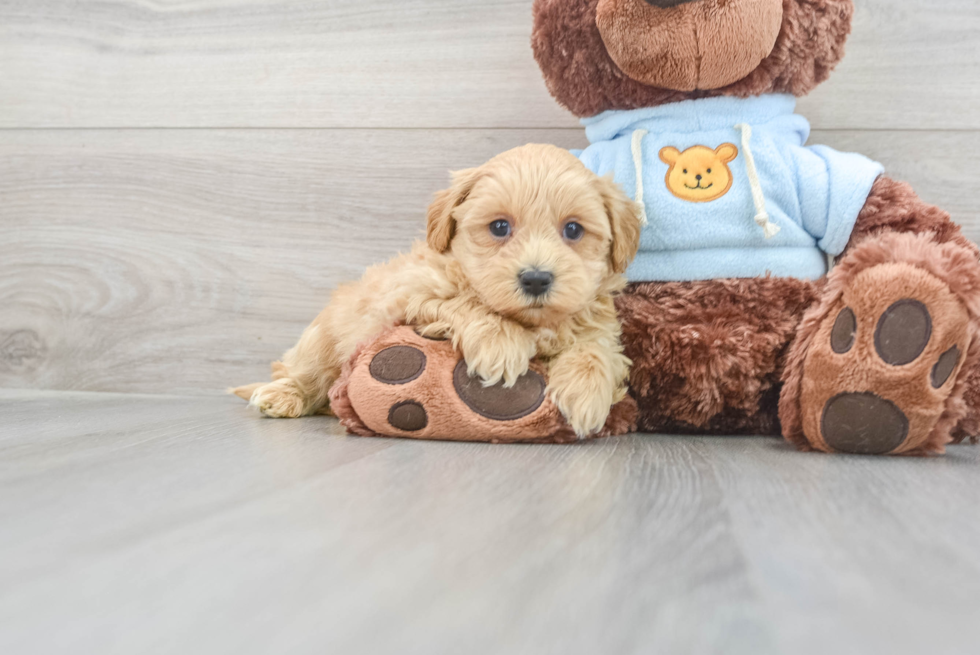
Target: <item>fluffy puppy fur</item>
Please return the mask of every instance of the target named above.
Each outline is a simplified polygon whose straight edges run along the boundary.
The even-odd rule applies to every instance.
[[[613,296],[625,286],[624,271],[637,252],[640,224],[637,207],[610,178],[598,178],[568,152],[549,145],[529,145],[501,154],[480,167],[454,173],[451,187],[437,194],[428,211],[426,243],[416,243],[411,252],[368,269],[362,280],[339,287],[326,308],[304,332],[298,343],[273,365],[273,381],[233,390],[269,417],[300,417],[325,410],[329,390],[358,345],[397,323],[413,324],[424,336],[448,338],[463,355],[471,375],[479,376],[489,385],[502,381],[511,386],[526,372],[533,357],[549,363],[549,395],[579,437],[601,429],[612,405],[625,397],[629,361],[623,354]],[[521,284],[521,274],[531,270],[553,274],[553,282],[544,295],[530,295]],[[510,224],[507,236],[501,236],[501,220]],[[577,223],[584,230],[568,229],[569,223]]]

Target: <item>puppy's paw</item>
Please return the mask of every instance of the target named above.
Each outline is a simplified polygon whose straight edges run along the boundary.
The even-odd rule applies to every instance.
[[[297,418],[303,416],[307,413],[307,404],[305,398],[291,379],[285,378],[264,385],[256,389],[251,396],[249,404],[265,415],[274,418]]]
[[[606,422],[612,405],[612,397],[606,394],[590,393],[583,388],[567,387],[556,387],[552,384],[549,395],[579,439],[585,439],[602,429]]]
[[[477,326],[461,337],[461,347],[468,369],[469,376],[479,376],[488,387],[503,381],[505,388],[513,387],[517,380],[529,370],[530,361],[536,355],[536,346],[533,336],[520,326],[507,322],[483,329]]]
[[[624,381],[629,362],[623,355],[598,346],[592,345],[573,349],[558,357],[550,366],[549,396],[579,438],[586,438],[602,429],[606,422],[613,404],[622,400],[626,395]]]
[[[575,375],[572,369],[565,368],[554,370],[550,381],[548,391],[550,397],[578,437],[584,439],[597,432],[605,425],[617,391],[605,384],[597,383],[595,378],[585,375]]]

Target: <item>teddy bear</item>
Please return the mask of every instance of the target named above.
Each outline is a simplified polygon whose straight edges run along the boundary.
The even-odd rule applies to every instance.
[[[909,186],[885,176],[883,166],[860,155],[807,144],[810,124],[795,112],[795,101],[826,80],[843,55],[854,9],[852,0],[534,0],[532,48],[549,90],[559,103],[582,119],[590,145],[576,154],[595,173],[612,176],[637,203],[643,218],[640,251],[626,273],[630,284],[617,300],[626,355],[631,359],[630,394],[635,407],[614,409],[603,435],[631,430],[708,435],[780,435],[803,451],[873,455],[929,455],[980,434],[980,253],[945,212],[920,200]],[[377,353],[413,338],[406,332],[386,335],[349,363],[365,385],[357,398],[346,383],[338,385],[333,408],[353,433],[409,436],[384,419],[401,403],[365,373]],[[445,382],[433,384],[454,402],[432,405],[440,437],[524,440],[562,434],[559,422],[473,424],[471,403],[458,403],[450,381],[459,357],[447,352],[431,368]],[[376,428],[364,427],[358,414],[373,414]],[[533,370],[546,385],[547,367],[532,365]],[[384,397],[383,407],[368,409],[374,396]],[[417,342],[415,346],[427,354],[438,346]]]
[[[618,300],[625,350],[633,362],[629,388],[639,407],[638,428],[644,432],[781,435],[802,450],[862,454],[938,455],[947,444],[975,438],[980,427],[980,344],[977,339],[980,286],[978,251],[947,213],[920,200],[909,186],[888,178],[881,165],[862,156],[806,144],[810,124],[795,112],[795,101],[825,80],[842,57],[854,10],[852,0],[534,0],[532,48],[547,85],[558,102],[582,119],[590,144],[579,156],[594,173],[611,174],[647,213],[639,254],[627,273],[631,284]]]

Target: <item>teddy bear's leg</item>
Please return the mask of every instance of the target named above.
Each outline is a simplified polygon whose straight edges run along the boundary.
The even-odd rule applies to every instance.
[[[967,436],[962,430],[974,428],[966,402],[977,393],[980,344],[976,338],[980,311],[980,266],[976,251],[944,213],[919,201],[907,186],[885,179],[879,180],[858,223],[851,245],[829,276],[820,301],[807,311],[788,356],[779,413],[785,437],[802,449],[865,454],[939,454],[950,441]]]
[[[496,442],[575,442],[578,438],[547,394],[547,366],[537,361],[509,388],[502,382],[487,387],[480,378],[468,376],[466,363],[450,342],[424,338],[411,327],[402,326],[387,331],[360,346],[344,366],[340,377],[330,391],[331,407],[350,432],[364,436],[382,435],[409,438]],[[602,430],[593,436],[610,436],[631,431],[635,417],[635,403],[627,397],[613,406]]]
[[[631,285],[616,303],[622,324],[625,353],[633,362],[629,387],[639,406],[639,429],[645,432],[663,432],[713,434],[780,434],[777,413],[780,379],[785,352],[795,335],[800,318],[817,297],[820,285],[791,278],[765,278],[676,283],[641,283]]]

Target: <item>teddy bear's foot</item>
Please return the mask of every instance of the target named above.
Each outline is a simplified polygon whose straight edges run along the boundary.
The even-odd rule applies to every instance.
[[[571,442],[579,440],[546,393],[545,368],[536,362],[510,388],[501,383],[487,386],[478,378],[468,376],[466,364],[449,342],[422,338],[412,328],[403,326],[391,330],[362,346],[345,366],[340,378],[330,390],[331,407],[350,432],[364,436],[384,436],[461,441],[510,442]],[[631,398],[612,408],[604,429],[596,437],[626,433],[635,426],[636,406]]]
[[[955,377],[969,344],[966,310],[940,280],[905,264],[886,264],[869,269],[858,276],[825,320],[807,358],[801,403],[804,410],[804,431],[814,446],[822,450],[861,454],[897,454],[925,447],[950,395]]]
[[[904,246],[922,256],[876,263],[882,251],[858,252],[855,262],[832,274],[826,298],[805,321],[789,365],[792,370],[783,395],[797,391],[799,412],[781,411],[788,438],[803,447],[828,452],[863,454],[925,454],[942,452],[958,417],[962,414],[960,371],[976,359],[971,350],[975,326],[963,294],[977,295],[977,263],[958,258],[953,245],[940,246],[919,236],[906,236],[891,245]],[[956,269],[959,265],[967,269],[968,281]],[[793,397],[784,397],[781,405],[793,404]],[[919,266],[930,257],[933,266]],[[940,266],[945,259],[954,269]]]

